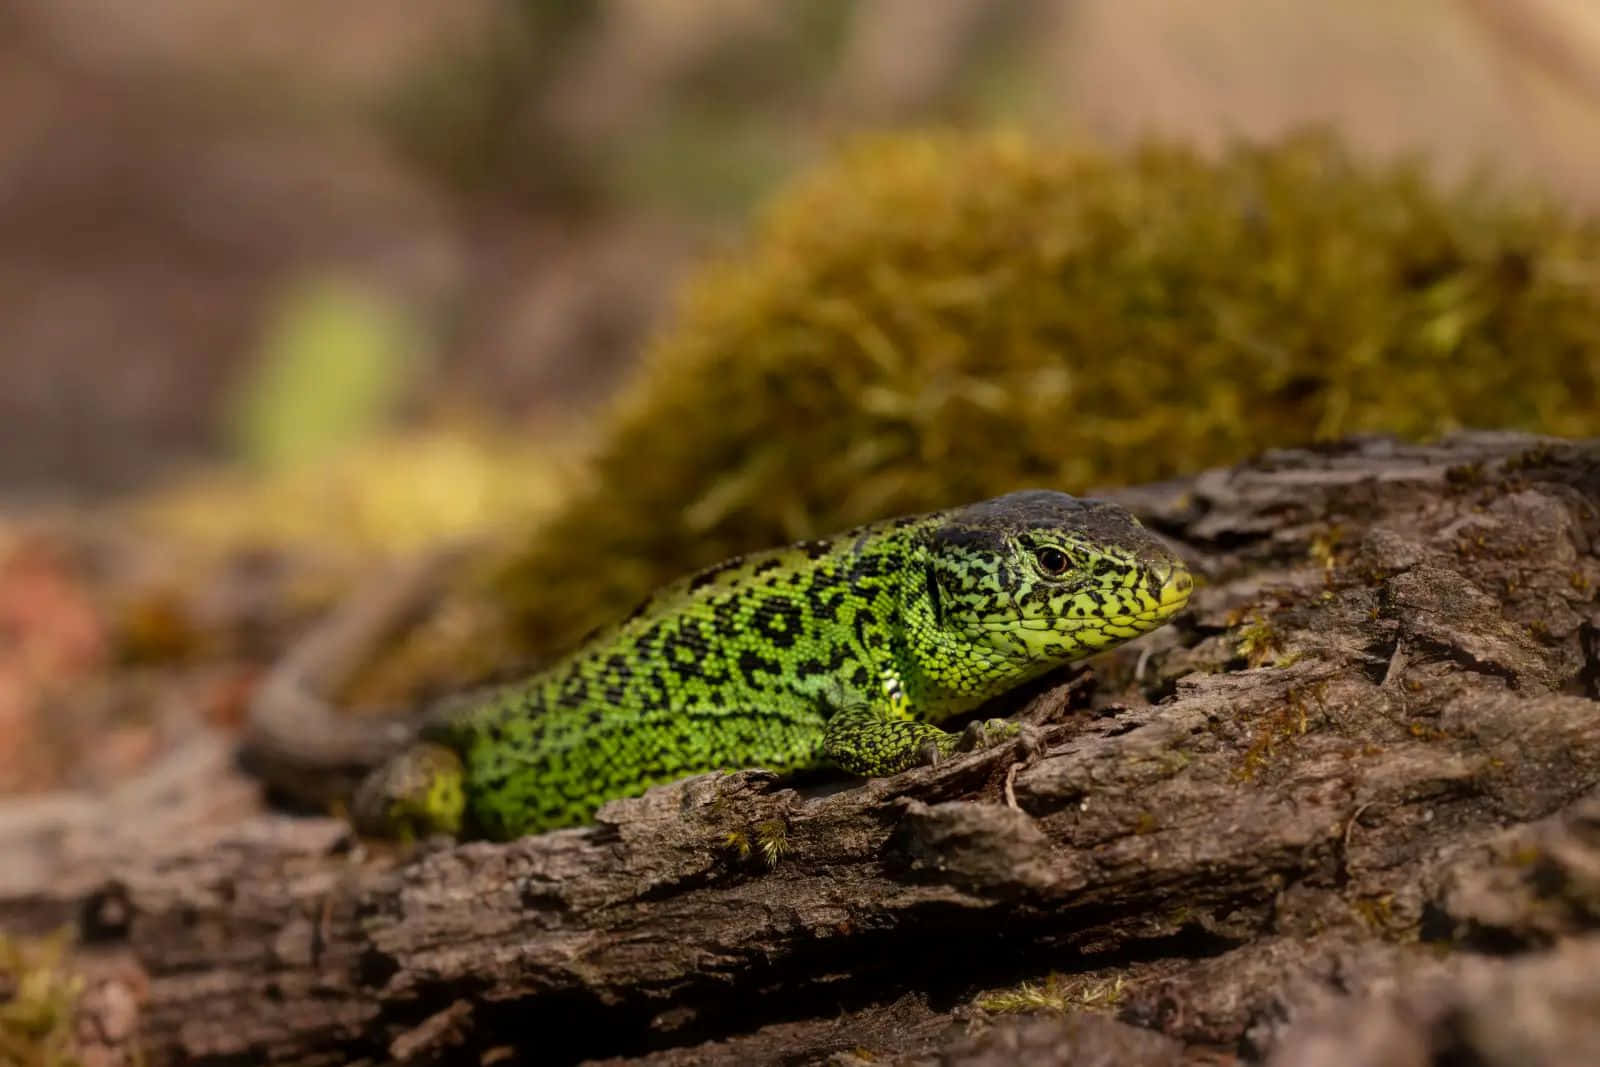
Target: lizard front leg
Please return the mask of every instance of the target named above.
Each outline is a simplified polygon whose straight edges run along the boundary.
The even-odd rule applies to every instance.
[[[986,748],[1018,733],[1021,727],[1004,719],[992,719],[973,722],[959,735],[930,724],[896,716],[886,710],[868,706],[839,710],[829,719],[823,741],[825,755],[845,771],[864,776],[888,776],[916,766],[934,765],[956,753]]]
[[[455,752],[439,744],[424,742],[410,745],[366,777],[351,800],[351,819],[359,834],[410,840],[438,833],[456,836],[462,829],[465,806],[464,773],[461,760]]]

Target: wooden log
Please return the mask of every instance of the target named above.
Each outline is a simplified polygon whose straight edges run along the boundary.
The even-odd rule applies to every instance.
[[[1187,615],[1162,633],[1032,692],[1021,742],[891,779],[798,786],[759,771],[698,777],[606,806],[596,825],[499,844],[465,843],[400,857],[364,851],[335,820],[256,813],[201,832],[150,807],[83,808],[102,845],[54,855],[0,818],[0,847],[34,850],[0,885],[0,924],[23,930],[73,918],[93,951],[137,976],[138,1038],[151,1062],[571,1062],[611,1057],[656,1063],[839,1062],[1198,1062],[1224,1055],[1289,1062],[1358,1062],[1380,1038],[1395,1064],[1435,1062],[1562,1063],[1561,1040],[1594,1039],[1600,978],[1600,711],[1595,598],[1600,582],[1600,445],[1481,433],[1421,447],[1374,439],[1269,455],[1240,467],[1114,494],[1184,550],[1205,580]],[[1031,1004],[1050,1018],[1013,1024],[1000,1011]],[[115,845],[122,825],[142,827],[136,852]],[[1525,983],[1552,992],[1545,1000],[1509,995]],[[1441,1037],[1441,1018],[1481,1021]]]

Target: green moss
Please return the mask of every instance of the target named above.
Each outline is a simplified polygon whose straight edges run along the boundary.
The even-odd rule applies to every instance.
[[[1317,683],[1306,688],[1293,690],[1287,694],[1284,703],[1258,719],[1249,744],[1232,774],[1235,781],[1242,783],[1254,781],[1261,772],[1269,767],[1280,753],[1292,748],[1313,726],[1312,717],[1314,711],[1318,724],[1326,720],[1326,683]]]
[[[1123,979],[1100,981],[1085,979],[1070,980],[1059,974],[1051,973],[1042,984],[1023,983],[1012,989],[996,991],[978,997],[974,1003],[979,1009],[994,1014],[1028,1014],[1041,1013],[1064,1015],[1077,1011],[1092,1011],[1109,1012],[1123,999]]]
[[[1277,663],[1282,655],[1282,635],[1263,614],[1255,614],[1236,631],[1235,640],[1236,653],[1245,660],[1248,667],[1253,669]]]
[[[1154,146],[1120,158],[991,135],[893,138],[864,144],[778,197],[744,251],[705,271],[612,414],[590,485],[528,545],[504,584],[535,650],[552,651],[675,575],[744,550],[830,532],[873,517],[963,502],[1032,484],[1071,490],[1156,479],[1238,459],[1262,448],[1373,430],[1422,437],[1460,426],[1517,427],[1566,434],[1593,433],[1600,386],[1600,227],[1567,218],[1551,206],[1472,187],[1441,193],[1413,166],[1363,167],[1322,137],[1303,136],[1209,161],[1186,149]]]
[[[754,838],[759,852],[766,867],[771,870],[776,867],[779,861],[788,851],[790,847],[787,835],[788,829],[787,825],[782,819],[771,819],[757,824],[754,829]]]
[[[82,984],[81,979],[69,970],[68,937],[64,934],[42,939],[21,939],[0,932],[0,1063],[47,1067],[71,1067],[81,1062],[74,1049],[74,1015]]]
[[[1416,941],[1418,936],[1415,919],[1398,913],[1394,894],[1366,894],[1355,897],[1349,904],[1356,919],[1371,932],[1387,940],[1404,943]]]
[[[747,831],[738,829],[727,831],[721,842],[741,862],[749,860],[753,854],[759,856],[765,870],[773,870],[790,849],[787,824],[781,819],[770,819],[756,824]]]

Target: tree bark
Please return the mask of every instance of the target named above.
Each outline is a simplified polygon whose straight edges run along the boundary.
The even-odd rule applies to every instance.
[[[71,919],[110,978],[91,982],[84,1027],[109,1057],[141,1040],[150,1062],[569,1062],[1220,1063],[1600,1063],[1600,713],[1595,590],[1600,584],[1600,445],[1477,433],[1422,447],[1372,439],[1283,453],[1172,483],[1112,493],[1178,546],[1206,580],[1177,624],[1016,698],[1030,727],[1018,743],[886,780],[803,784],[755,771],[698,777],[605,807],[597,825],[499,844],[468,843],[406,855],[365,853],[337,820],[254,814],[197,830],[191,789],[116,808],[74,809],[60,833],[0,829],[0,848],[28,858],[0,881],[0,926],[33,930]],[[134,992],[137,1028],[95,1019],[116,984]],[[236,770],[209,765],[215,780],[240,789]]]

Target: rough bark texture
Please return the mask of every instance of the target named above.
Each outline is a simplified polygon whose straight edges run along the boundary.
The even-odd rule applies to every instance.
[[[258,814],[211,823],[194,815],[204,797],[177,785],[108,809],[65,805],[50,829],[0,820],[0,850],[27,858],[0,877],[0,926],[30,929],[76,920],[107,976],[90,985],[83,1030],[110,1057],[140,1035],[152,1063],[290,1061],[751,1063],[1024,1063],[1539,1064],[1600,1062],[1600,716],[1595,592],[1600,583],[1600,446],[1474,434],[1424,448],[1377,440],[1280,454],[1190,480],[1115,494],[1176,542],[1208,581],[1177,625],[1035,692],[1021,715],[1034,724],[1021,743],[882,781],[800,789],[760,772],[701,777],[606,807],[597,826],[498,844],[470,843],[406,857],[364,855],[336,820]],[[243,788],[214,760],[206,788]],[[775,867],[760,859],[761,844],[780,845]]]

